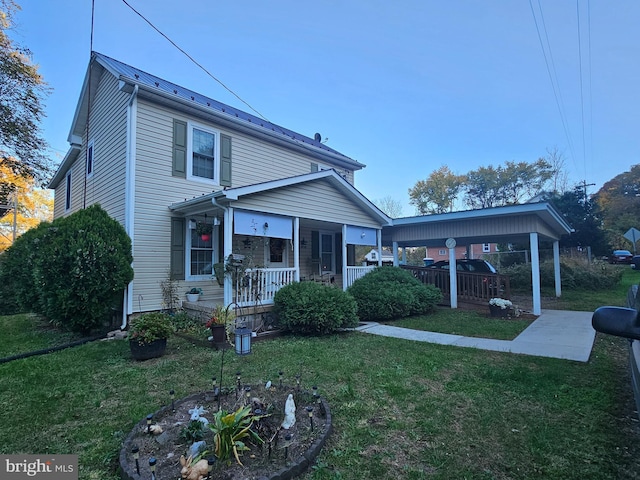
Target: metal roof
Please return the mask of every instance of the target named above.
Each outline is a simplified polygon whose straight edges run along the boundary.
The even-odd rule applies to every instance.
[[[173,95],[177,98],[191,102],[215,112],[226,115],[231,119],[239,120],[273,133],[281,135],[290,141],[317,149],[340,157],[345,161],[351,163],[357,168],[362,168],[364,165],[314,139],[285,128],[259,117],[235,108],[153,75],[97,52],[93,52],[93,57],[116,77],[122,80],[127,79],[133,83]]]

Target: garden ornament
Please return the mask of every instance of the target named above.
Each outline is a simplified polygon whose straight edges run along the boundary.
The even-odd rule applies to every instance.
[[[208,473],[208,463],[206,459],[199,460],[194,466],[192,463],[193,458],[191,456],[186,460],[183,454],[180,458],[180,462],[182,466],[181,475],[182,479],[189,480],[203,480],[207,477]]]
[[[205,407],[201,406],[200,407],[196,406],[195,408],[191,409],[188,411],[191,415],[190,420],[195,420],[200,421],[204,425],[208,425],[208,420],[202,416],[204,413],[208,413],[209,412],[203,408]]]
[[[295,412],[296,408],[294,400],[292,394],[289,394],[285,404],[284,412],[285,416],[284,420],[282,424],[282,428],[287,429],[287,430],[294,425],[296,421],[295,416]]]

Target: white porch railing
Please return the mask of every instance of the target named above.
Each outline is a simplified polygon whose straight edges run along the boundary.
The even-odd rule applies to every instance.
[[[376,266],[347,266],[346,274],[347,284],[346,282],[347,288],[353,284],[356,280],[364,276],[376,268]]]
[[[276,292],[284,286],[294,282],[296,269],[294,268],[259,268],[246,270],[246,276],[239,281],[237,302],[239,306],[251,306],[259,303],[264,304],[272,304]]]

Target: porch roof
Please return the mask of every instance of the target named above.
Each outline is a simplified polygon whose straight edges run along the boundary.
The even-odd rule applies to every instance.
[[[383,244],[388,245],[395,241],[400,246],[420,246],[435,247],[444,245],[446,238],[454,238],[458,245],[465,245],[487,243],[528,243],[530,233],[538,233],[541,239],[557,240],[563,235],[573,232],[572,228],[556,210],[547,202],[533,203],[492,208],[394,219],[393,226],[383,228]]]
[[[224,206],[233,206],[232,203],[246,196],[278,189],[307,184],[313,182],[326,181],[357,205],[364,210],[382,226],[390,226],[393,220],[385,214],[353,186],[343,178],[333,169],[329,169],[291,177],[217,191],[209,194],[169,205],[170,210],[178,213],[191,214],[203,212],[211,209],[212,205],[215,209]]]

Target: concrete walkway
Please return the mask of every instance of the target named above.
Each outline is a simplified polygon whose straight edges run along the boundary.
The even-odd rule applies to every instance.
[[[367,333],[403,339],[448,345],[555,358],[584,362],[588,361],[593,345],[596,331],[592,328],[591,322],[592,312],[585,312],[550,310],[543,310],[541,315],[515,339],[510,341],[470,337],[415,330],[370,322],[355,329]]]

